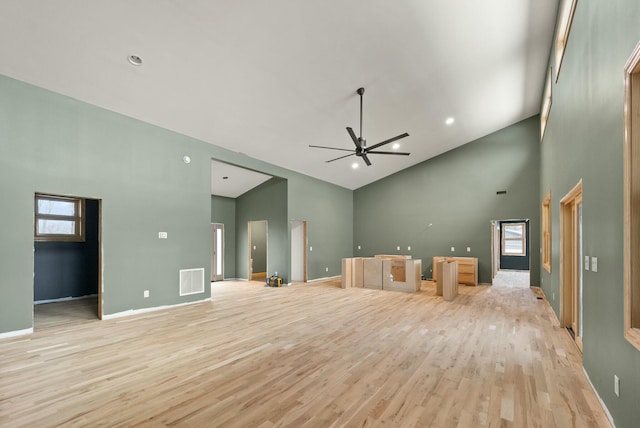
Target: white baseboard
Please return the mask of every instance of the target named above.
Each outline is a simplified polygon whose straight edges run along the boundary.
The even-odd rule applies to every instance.
[[[171,305],[165,305],[157,307],[146,308],[138,309],[133,309],[112,314],[103,315],[102,320],[106,320],[125,317],[147,313],[161,310],[183,306],[210,301],[210,298],[206,298],[204,299]]]
[[[27,328],[29,329],[18,330],[9,332],[1,333],[0,334],[0,339],[4,339],[9,338],[25,335],[32,334],[34,330],[33,328]]]
[[[337,276],[319,278],[308,280],[307,281],[308,283],[322,281],[333,280],[341,278],[341,275],[335,275]]]
[[[591,381],[588,374],[585,369],[582,365],[582,369],[585,376],[589,384],[594,392],[600,403],[605,412],[606,415],[613,428],[615,428],[615,424],[611,414],[610,413],[607,407],[601,398]]]

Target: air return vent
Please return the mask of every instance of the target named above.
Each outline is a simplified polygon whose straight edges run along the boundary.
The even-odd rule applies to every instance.
[[[198,268],[196,269],[185,269],[179,271],[180,277],[180,296],[195,294],[200,293],[204,293],[204,268]]]

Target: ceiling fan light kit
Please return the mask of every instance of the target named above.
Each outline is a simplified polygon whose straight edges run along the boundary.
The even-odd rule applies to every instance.
[[[380,147],[406,137],[410,135],[406,132],[371,146],[366,146],[366,141],[362,136],[363,108],[363,95],[366,90],[362,87],[357,89],[356,93],[360,96],[360,133],[358,137],[356,135],[351,127],[345,127],[355,146],[355,149],[347,149],[323,146],[309,145],[309,147],[336,150],[352,152],[349,154],[325,161],[328,163],[354,155],[363,159],[365,163],[369,166],[372,164],[368,156],[370,154],[393,155],[400,155],[407,156],[411,153],[392,151],[394,152],[374,150]]]

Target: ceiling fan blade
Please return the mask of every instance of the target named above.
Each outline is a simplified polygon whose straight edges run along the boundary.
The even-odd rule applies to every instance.
[[[362,157],[367,165],[367,166],[371,166],[371,163],[369,159],[368,158],[366,153],[363,153],[361,157]]]
[[[361,148],[361,146],[360,142],[356,136],[352,128],[350,127],[348,127],[346,128],[353,141],[357,148]]]
[[[327,163],[331,162],[344,158],[351,156],[356,154],[354,153],[352,153],[347,155],[341,156],[324,162]]]
[[[397,136],[381,142],[368,147],[369,150],[372,150],[383,145],[385,145],[397,140],[398,140],[406,137],[410,135],[408,133],[404,133],[402,134]]]
[[[331,147],[325,146],[309,145],[309,147],[316,148],[328,149],[346,151],[353,152],[353,149],[348,149]]]
[[[410,153],[404,152],[399,152],[381,151],[372,151],[368,150],[367,153],[368,154],[375,154],[394,155],[410,155]]]

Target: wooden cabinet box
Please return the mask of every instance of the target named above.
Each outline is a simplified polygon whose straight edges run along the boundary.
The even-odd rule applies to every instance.
[[[433,280],[437,282],[438,272],[438,261],[458,261],[458,283],[470,286],[477,286],[478,282],[478,269],[477,267],[478,259],[471,257],[433,257],[432,270]]]
[[[414,292],[419,291],[421,287],[422,267],[421,259],[413,259],[409,256],[403,256],[388,258],[381,256],[377,256],[373,258],[346,258],[342,259],[342,288],[360,287],[376,289],[382,289],[395,291]]]

